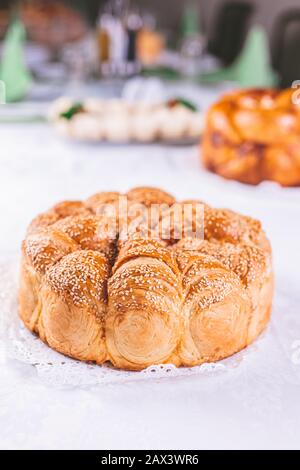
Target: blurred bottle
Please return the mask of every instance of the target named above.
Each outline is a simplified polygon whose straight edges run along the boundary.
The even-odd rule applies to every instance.
[[[99,18],[97,24],[97,33],[98,51],[98,55],[100,63],[109,61],[110,53],[110,32],[112,21],[112,16],[104,12]]]
[[[105,76],[110,76],[126,77],[135,74],[139,69],[139,64],[137,59],[136,46],[136,42],[137,34],[142,25],[142,20],[137,10],[130,8],[128,0],[112,0],[106,4],[104,11],[100,14],[97,25],[97,38],[99,54],[99,58],[101,66],[101,73]]]
[[[142,27],[143,23],[141,16],[137,9],[131,9],[128,14],[126,21],[126,25],[128,36],[127,61],[131,62],[135,62],[138,60],[137,55],[137,40],[138,34]]]
[[[185,7],[182,20],[182,37],[180,50],[181,54],[182,73],[190,78],[197,76],[201,71],[201,57],[202,57],[206,47],[206,41],[204,36],[201,32],[199,21],[198,7],[194,3],[190,3]]]
[[[147,66],[156,64],[165,46],[165,43],[163,35],[157,31],[156,23],[156,19],[153,15],[148,13],[143,16],[143,26],[138,34],[137,41],[137,53],[138,57],[142,64]]]

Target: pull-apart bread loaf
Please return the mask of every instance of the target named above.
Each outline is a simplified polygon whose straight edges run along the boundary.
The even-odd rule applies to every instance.
[[[250,184],[257,184],[265,180],[275,181],[283,186],[295,186],[300,185],[300,117],[299,92],[294,89],[283,90],[265,89],[251,89],[247,90],[238,90],[224,96],[208,110],[206,121],[205,130],[201,147],[201,157],[204,164],[209,170],[229,179],[233,179]]]
[[[62,202],[32,221],[23,244],[19,296],[20,316],[27,328],[36,334],[53,349],[79,360],[94,361],[99,364],[109,360],[117,369],[140,370],[153,364],[170,363],[180,366],[191,366],[227,357],[247,346],[261,333],[270,318],[273,290],[273,277],[270,245],[258,221],[224,209],[214,209],[199,201],[176,202],[172,196],[156,188],[136,188],[123,195],[114,192],[97,194],[83,202]],[[178,220],[186,222],[189,229],[180,233]],[[151,223],[145,219],[151,211]]]

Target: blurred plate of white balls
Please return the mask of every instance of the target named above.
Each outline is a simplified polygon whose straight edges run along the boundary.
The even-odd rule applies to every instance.
[[[89,98],[79,101],[66,97],[61,97],[51,105],[49,113],[50,121],[61,135],[73,140],[97,142],[125,143],[134,142],[138,143],[165,142],[183,144],[194,143],[200,138],[203,128],[203,115],[199,112],[194,104],[184,98],[178,97],[159,103],[150,103],[142,101],[133,103],[122,99],[103,99]]]

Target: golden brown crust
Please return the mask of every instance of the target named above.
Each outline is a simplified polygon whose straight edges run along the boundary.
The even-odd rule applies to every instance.
[[[165,363],[190,366],[227,357],[245,347],[254,340],[267,324],[270,315],[273,291],[273,277],[270,245],[258,221],[225,209],[214,209],[199,201],[176,203],[173,197],[158,189],[137,188],[129,192],[128,205],[121,212],[112,237],[106,232],[112,222],[111,207],[116,207],[122,195],[118,193],[99,193],[84,202],[63,202],[34,220],[23,243],[19,297],[20,316],[27,328],[36,333],[51,347],[62,353],[81,360],[95,361],[100,364],[108,360],[118,368],[140,370],[152,364]],[[153,225],[143,232],[144,214],[149,215],[153,204],[159,205]],[[192,237],[186,232],[177,237],[177,227],[183,219],[192,229]],[[145,213],[131,211],[144,204]],[[125,227],[126,215],[131,224],[131,228]],[[169,233],[162,230],[169,223]]]
[[[130,190],[127,194],[129,201],[134,201],[134,202],[143,204],[148,207],[152,204],[166,204],[170,206],[176,201],[171,195],[164,191],[157,188],[149,187],[137,187],[139,188],[134,188]]]
[[[39,215],[35,218],[33,220],[29,226],[28,233],[31,233],[40,229],[48,227],[56,222],[69,216],[80,215],[88,215],[89,213],[88,207],[87,207],[80,201],[65,201],[55,205],[52,209],[44,213]]]
[[[85,202],[86,207],[94,213],[97,214],[98,210],[101,210],[104,204],[113,204],[118,203],[120,197],[120,193],[116,192],[99,192],[101,193],[96,193],[96,194],[87,199],[86,204]]]
[[[251,89],[249,90],[236,91],[225,96],[211,107],[207,114],[206,126],[202,142],[201,154],[204,165],[210,170],[226,178],[233,179],[246,183],[257,184],[264,180],[270,180],[275,181],[284,186],[294,186],[300,184],[300,115],[299,106],[292,103],[294,89],[285,90]]]

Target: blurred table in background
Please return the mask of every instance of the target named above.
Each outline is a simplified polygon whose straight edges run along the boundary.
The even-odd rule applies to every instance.
[[[27,99],[23,101],[4,105],[0,105],[0,122],[10,121],[9,122],[45,120],[47,116],[47,112],[52,101],[61,96],[68,96],[77,100],[94,97],[107,99],[125,97],[130,84],[133,83],[135,89],[144,91],[140,99],[145,97],[147,82],[155,83],[155,91],[165,100],[171,99],[178,96],[186,98],[197,105],[199,111],[204,112],[219,96],[233,87],[231,83],[225,83],[202,86],[189,81],[178,80],[174,81],[165,81],[157,79],[147,79],[137,78],[127,81],[119,79],[90,81],[85,84],[76,81],[72,82],[64,83],[60,81],[35,83],[32,87],[31,91]],[[154,100],[158,98],[154,96]],[[30,126],[28,130],[30,133]]]

